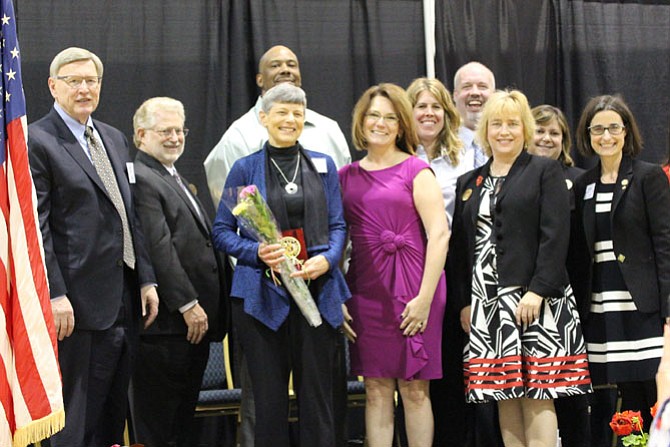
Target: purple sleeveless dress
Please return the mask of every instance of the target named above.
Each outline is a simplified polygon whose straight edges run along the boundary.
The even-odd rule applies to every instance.
[[[342,188],[344,212],[352,244],[351,262],[346,278],[353,296],[347,303],[353,319],[352,325],[358,336],[357,342],[351,345],[351,374],[371,377],[430,380],[442,377],[441,347],[442,325],[446,300],[446,280],[442,272],[433,300],[425,333],[406,338],[399,327],[404,306],[418,294],[424,269],[427,241],[422,222],[413,202],[413,179],[421,171],[430,167],[414,156],[396,165],[379,171],[366,171],[356,162],[342,168],[339,173]]]

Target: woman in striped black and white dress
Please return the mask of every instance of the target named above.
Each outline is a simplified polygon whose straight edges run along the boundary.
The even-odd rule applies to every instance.
[[[577,146],[584,155],[598,155],[599,163],[576,180],[575,191],[577,218],[572,232],[575,261],[571,267],[571,279],[583,323],[593,384],[617,384],[622,400],[622,410],[641,410],[645,422],[650,422],[649,409],[657,399],[654,378],[661,357],[663,341],[662,334],[663,317],[668,315],[667,297],[670,292],[670,191],[668,180],[660,166],[634,159],[642,149],[642,140],[632,112],[619,96],[604,95],[592,99],[583,111],[577,130]]]

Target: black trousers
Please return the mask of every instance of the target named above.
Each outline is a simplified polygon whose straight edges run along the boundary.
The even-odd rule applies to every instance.
[[[466,439],[468,430],[468,409],[466,405],[465,396],[463,370],[463,350],[465,335],[460,326],[460,321],[449,308],[443,324],[442,353],[443,379],[430,380],[430,393],[434,419],[435,433],[433,447],[447,447],[453,445],[454,439]]]
[[[592,447],[589,407],[589,395],[577,395],[575,396],[564,397],[554,400],[554,404],[556,412],[559,432],[560,434],[562,447]]]
[[[289,447],[288,398],[289,373],[293,370],[293,385],[297,396],[299,425],[299,444],[304,447],[313,446],[336,447],[335,408],[333,393],[333,379],[336,369],[338,338],[342,335],[325,321],[320,326],[312,329],[293,303],[286,322],[275,332],[244,312],[242,300],[233,298],[232,303],[233,322],[246,360],[252,384],[255,407],[255,447]]]
[[[189,447],[196,444],[192,430],[194,410],[196,405],[202,379],[209,355],[209,341],[206,339],[195,345],[188,342],[184,333],[179,335],[147,335],[140,338],[137,360],[131,383],[131,410],[136,442],[150,446],[168,446]]]
[[[348,403],[348,392],[347,385],[348,375],[346,355],[347,341],[343,333],[338,338],[336,355],[333,372],[333,398],[336,438],[336,447],[347,447],[349,439],[347,407]],[[239,386],[242,392],[241,407],[241,420],[238,426],[237,440],[240,447],[254,447],[255,408],[253,391],[246,361],[238,345],[236,352],[238,364],[237,374]],[[237,335],[234,342],[238,344]]]
[[[621,411],[629,410],[636,411],[640,411],[644,422],[644,430],[648,433],[653,419],[651,416],[650,409],[656,403],[657,397],[657,389],[655,379],[645,381],[627,382],[616,383],[621,399]]]
[[[447,298],[447,307],[444,318],[442,345],[443,379],[431,380],[430,391],[434,419],[435,431],[433,447],[449,447],[454,445],[454,439],[460,439],[463,445],[467,447],[503,447],[499,425],[497,407],[497,403],[467,404],[465,398],[463,367],[463,350],[467,337],[460,325],[459,309],[455,309]]]
[[[128,405],[128,388],[138,342],[137,328],[139,321],[138,312],[139,293],[135,273],[125,267],[122,304],[116,322],[107,330],[91,331],[77,329],[75,316],[75,329],[72,335],[58,342],[60,368],[63,379],[63,393],[66,415],[65,428],[41,444],[53,447],[96,447],[122,444]]]

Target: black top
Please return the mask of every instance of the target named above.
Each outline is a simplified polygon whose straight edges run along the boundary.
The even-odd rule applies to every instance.
[[[295,194],[289,194],[284,188],[287,182],[272,162],[273,161],[277,164],[287,179],[291,181],[296,171],[297,163],[299,155],[299,147],[297,144],[291,147],[283,148],[278,148],[268,144],[268,153],[271,160],[270,164],[271,166],[270,171],[275,181],[270,184],[281,186],[281,196],[284,202],[288,216],[290,228],[303,228],[304,202],[304,198],[301,169],[298,170],[294,183],[299,187]]]

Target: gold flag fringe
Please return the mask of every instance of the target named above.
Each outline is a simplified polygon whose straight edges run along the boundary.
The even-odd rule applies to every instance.
[[[65,411],[62,409],[42,418],[34,421],[24,427],[18,428],[14,434],[13,447],[25,447],[29,444],[34,443],[49,437],[63,429],[65,421]]]

